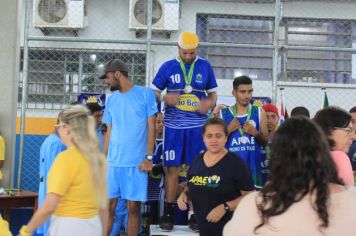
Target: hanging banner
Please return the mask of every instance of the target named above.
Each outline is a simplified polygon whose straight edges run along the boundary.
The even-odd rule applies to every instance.
[[[251,101],[249,102],[253,105],[256,106],[261,107],[266,104],[269,103],[273,102],[272,101],[270,97],[252,97]]]
[[[215,104],[223,104],[229,106],[235,105],[236,101],[235,97],[231,96],[219,96],[217,99],[217,103]],[[261,107],[262,106],[267,103],[271,103],[271,101],[272,101],[270,97],[252,97],[251,101],[249,102],[253,105]]]
[[[85,105],[88,103],[98,103],[101,107],[105,107],[106,96],[105,94],[91,93],[82,93],[77,97],[77,101],[82,104]]]

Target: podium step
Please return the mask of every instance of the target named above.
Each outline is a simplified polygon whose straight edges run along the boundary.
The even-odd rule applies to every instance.
[[[186,225],[174,225],[174,229],[170,232],[165,232],[161,231],[158,225],[151,225],[150,228],[150,235],[153,236],[177,236],[181,235],[188,236],[197,236],[200,234],[194,232]]]

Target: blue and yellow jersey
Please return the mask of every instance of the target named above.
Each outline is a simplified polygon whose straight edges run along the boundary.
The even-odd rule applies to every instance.
[[[262,186],[267,182],[269,174],[269,167],[270,149],[270,144],[266,145],[268,146],[262,147],[261,145],[261,170]]]
[[[261,168],[261,147],[259,143],[255,139],[251,134],[244,133],[244,135],[240,134],[239,130],[236,130],[229,135],[226,145],[226,147],[229,151],[234,153],[240,156],[248,165],[252,175],[255,185],[260,186],[262,185]],[[230,107],[225,107],[221,112],[222,119],[228,124],[234,119],[238,119],[241,126],[243,126],[247,119],[247,114],[234,118],[233,112]],[[260,129],[260,108],[256,106],[252,106],[251,110],[251,114],[250,118],[249,123],[253,125],[258,132]]]
[[[162,162],[163,158],[163,139],[156,139],[155,142],[155,149],[153,155],[153,164],[158,164]]]
[[[208,115],[198,112],[198,106],[199,102],[207,97],[207,92],[213,92],[217,90],[217,85],[213,69],[208,61],[197,57],[195,60],[195,65],[191,83],[193,90],[192,92],[188,94],[184,93],[185,82],[183,73],[180,67],[179,59],[178,58],[170,60],[164,63],[160,68],[153,81],[153,88],[162,91],[166,89],[169,92],[176,92],[181,95],[177,106],[165,106],[165,126],[178,129],[191,128],[203,126]],[[189,71],[191,64],[185,64],[186,71]]]

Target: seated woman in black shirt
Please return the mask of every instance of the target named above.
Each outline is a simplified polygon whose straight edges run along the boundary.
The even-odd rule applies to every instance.
[[[212,118],[207,121],[203,128],[203,138],[207,151],[195,157],[188,172],[188,185],[178,199],[178,205],[181,210],[187,210],[188,194],[192,201],[200,231],[200,235],[205,236],[218,236],[222,235],[224,225],[231,219],[233,211],[241,200],[243,196],[254,190],[253,181],[247,166],[241,158],[225,149],[225,144],[227,140],[227,127],[223,120],[219,118]]]

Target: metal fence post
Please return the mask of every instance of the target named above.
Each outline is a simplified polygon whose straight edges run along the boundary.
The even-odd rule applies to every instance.
[[[25,15],[24,20],[25,24],[24,29],[24,51],[23,62],[22,85],[21,109],[20,126],[20,132],[19,155],[18,173],[17,180],[17,188],[21,189],[22,167],[22,163],[24,151],[24,139],[25,127],[26,111],[28,84],[27,85],[28,73],[28,37],[29,19],[28,21],[29,15],[29,5],[30,1],[25,1]]]
[[[146,52],[146,86],[150,86],[151,82],[151,48],[152,30],[152,14],[153,0],[148,0],[147,3],[147,25]]]
[[[277,88],[278,72],[279,62],[278,58],[279,42],[278,43],[279,37],[279,28],[281,19],[282,5],[280,0],[276,0],[275,5],[275,19],[274,23],[273,44],[273,59],[272,63],[273,67],[272,76],[272,103],[276,104],[277,98]]]

